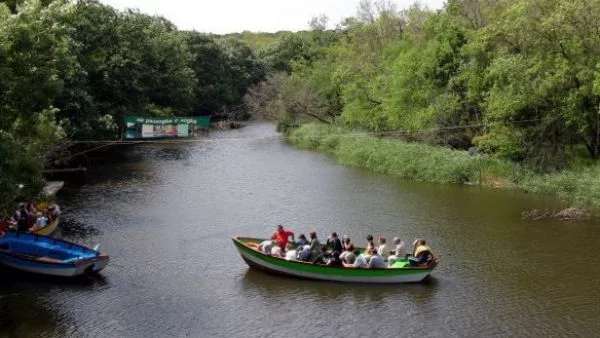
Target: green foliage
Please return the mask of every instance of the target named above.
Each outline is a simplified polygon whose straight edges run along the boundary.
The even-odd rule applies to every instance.
[[[260,56],[271,70],[276,71],[280,71],[291,72],[293,62],[311,61],[311,50],[309,38],[297,33],[288,33],[278,38],[278,40],[270,45],[260,52]]]
[[[525,146],[523,143],[523,137],[519,133],[519,131],[505,126],[495,128],[481,136],[477,136],[473,140],[474,143],[482,153],[495,155],[502,158],[506,158],[515,161],[522,161],[525,155]]]
[[[35,200],[43,186],[42,173],[42,161],[35,151],[33,151],[24,144],[7,133],[0,130],[0,215],[8,215],[14,212],[15,202],[16,197],[25,200]]]
[[[244,31],[240,33],[234,33],[222,35],[216,35],[212,36],[215,40],[224,39],[228,39],[232,38],[237,39],[242,41],[257,55],[263,50],[276,42],[283,35],[290,33],[286,31],[275,32],[277,33],[257,32]]]
[[[160,17],[147,15],[131,10],[120,12],[95,0],[70,1],[66,0],[20,0],[0,3],[0,132],[4,142],[0,160],[3,193],[1,203],[12,202],[16,192],[14,186],[21,181],[27,187],[20,191],[30,198],[39,192],[44,153],[60,139],[67,136],[74,139],[114,139],[118,137],[119,125],[124,114],[159,116],[211,114],[223,118],[241,118],[246,112],[241,105],[242,99],[250,86],[259,82],[265,77],[265,67],[245,43],[231,39],[223,39],[217,44],[214,39],[195,32],[179,32],[172,23]],[[18,152],[10,152],[13,145],[19,145]]]
[[[504,185],[516,183],[524,174],[523,170],[516,167],[509,162],[485,156],[471,156],[465,151],[453,150],[441,147],[435,147],[417,143],[411,143],[395,139],[384,139],[375,137],[363,132],[357,132],[342,126],[315,124],[306,124],[292,131],[289,135],[288,139],[297,146],[307,149],[321,150],[334,155],[339,162],[346,165],[367,169],[397,177],[423,181],[442,183],[469,183],[500,184]]]
[[[389,2],[364,0],[360,3],[357,16],[342,23],[326,46],[311,42],[308,48],[285,48],[285,61],[292,65],[287,90],[279,105],[281,119],[301,124],[309,119],[295,120],[289,116],[299,116],[297,106],[284,101],[300,98],[304,101],[301,117],[313,114],[322,116],[324,107],[335,107],[335,119],[348,125],[375,131],[395,130],[410,134],[410,138],[429,143],[465,149],[477,144],[483,152],[522,163],[540,172],[564,168],[568,163],[565,154],[569,148],[584,146],[594,160],[600,153],[600,119],[598,115],[600,104],[600,40],[599,31],[600,1],[535,1],[519,0],[499,1],[449,0],[445,10],[433,12],[416,5],[400,13]],[[287,41],[303,41],[293,46],[305,46],[306,33],[286,35]]]
[[[542,193],[559,196],[562,199],[575,205],[579,205],[589,207],[598,207],[600,204],[600,167],[595,165],[591,166],[571,169],[544,175],[527,175],[520,186],[525,190],[536,193]]]
[[[115,125],[103,123],[109,114],[117,124],[124,114],[134,113],[141,115],[149,113],[151,107],[172,108],[185,114],[191,111],[194,100],[193,93],[196,83],[193,71],[189,66],[191,59],[186,40],[175,30],[173,25],[162,18],[144,15],[134,11],[120,13],[108,6],[103,5],[95,1],[83,1],[71,6],[67,14],[59,19],[68,27],[71,40],[70,51],[77,61],[74,70],[75,76],[66,81],[65,88],[55,100],[60,111],[59,117],[70,120],[69,133],[73,138],[113,138],[117,136]]]
[[[221,80],[228,89],[222,106],[232,106],[241,105],[243,97],[251,86],[265,79],[266,71],[264,64],[243,41],[231,38],[218,41],[219,45],[225,55],[225,65]],[[223,117],[227,117],[228,113],[227,108],[220,112]],[[215,115],[220,115],[217,111]]]

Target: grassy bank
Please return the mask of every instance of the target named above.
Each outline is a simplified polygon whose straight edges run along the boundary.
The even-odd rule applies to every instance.
[[[338,126],[321,124],[306,124],[292,131],[288,136],[291,142],[301,148],[321,151],[332,155],[339,163],[354,167],[363,168],[395,177],[441,183],[481,184],[490,186],[513,187],[530,192],[543,193],[557,196],[569,203],[590,207],[600,207],[600,168],[596,166],[567,170],[552,174],[542,175],[536,174],[512,162],[485,156],[471,156],[465,151],[405,142],[397,139],[378,138],[369,134],[358,132]]]

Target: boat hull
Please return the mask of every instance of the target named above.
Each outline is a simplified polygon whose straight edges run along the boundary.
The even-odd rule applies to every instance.
[[[270,273],[298,278],[340,282],[361,283],[415,283],[420,282],[429,276],[435,266],[431,266],[426,268],[417,267],[375,269],[363,269],[339,267],[333,267],[285,259],[266,255],[259,251],[244,244],[244,238],[234,238],[233,240],[236,247],[243,259],[250,267],[262,270]]]
[[[46,226],[42,228],[32,231],[30,233],[38,235],[44,235],[48,236],[55,232],[58,226],[59,222],[60,222],[58,217],[55,220]]]
[[[36,274],[40,274],[59,277],[74,277],[98,272],[105,268],[108,263],[108,256],[102,256],[97,258],[93,258],[85,261],[81,261],[74,264],[64,264],[39,262],[29,259],[25,259],[17,256],[4,253],[0,253],[0,262],[9,267],[23,271]]]
[[[62,240],[56,239],[50,237],[26,233],[7,232],[4,236],[0,237],[0,263],[12,268],[31,273],[62,277],[72,277],[99,272],[106,267],[109,261],[109,257],[94,250],[81,245]],[[51,255],[62,254],[64,259],[52,258]]]

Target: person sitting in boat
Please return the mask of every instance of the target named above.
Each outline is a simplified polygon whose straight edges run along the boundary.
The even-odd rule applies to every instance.
[[[311,249],[310,245],[304,245],[298,253],[297,260],[305,262],[309,262],[310,261],[311,253]]]
[[[296,260],[298,255],[298,250],[294,249],[290,249],[292,250],[287,250],[285,253],[285,259],[288,260]]]
[[[27,208],[26,208],[28,213],[32,215],[35,215],[37,212],[37,206],[35,204],[30,202],[30,203],[27,204]]]
[[[275,231],[272,235],[270,240],[266,240],[262,242],[258,245],[258,250],[268,255],[270,255],[272,251],[273,246],[277,243],[275,243],[276,238],[276,234]]]
[[[39,212],[36,214],[37,218],[34,227],[38,229],[45,227],[48,225],[48,218],[44,216],[41,212]]]
[[[50,221],[53,221],[60,216],[61,212],[59,207],[57,204],[53,204],[48,207],[49,217]]]
[[[5,217],[0,219],[0,231],[5,231],[9,229],[9,228],[13,228],[16,224],[13,217]]]
[[[374,241],[374,240],[373,236],[369,234],[366,238],[367,242],[366,248],[365,251],[375,248]]]
[[[435,258],[431,249],[427,244],[426,246],[426,241],[422,239],[416,239],[413,244],[414,244],[414,251],[412,257],[409,257],[409,263],[413,266],[418,266],[429,265]]]
[[[317,253],[311,252],[311,260],[310,258],[311,263],[315,264],[319,264],[326,265],[330,257],[329,253],[326,251],[326,247],[321,245],[320,249]]]
[[[295,243],[294,233],[291,231],[284,229],[282,225],[278,225],[277,227],[276,236],[277,241],[280,248],[285,251],[286,248],[288,243]],[[290,242],[289,240],[290,235],[292,239],[292,241]]]
[[[327,239],[326,246],[330,249],[330,253],[332,254],[336,253],[338,257],[343,251],[343,248],[342,243],[338,236],[336,232],[333,232],[329,238]]]
[[[333,251],[332,253],[325,257],[325,265],[330,266],[339,266],[339,267],[343,266],[342,261],[338,252],[337,251]]]
[[[344,235],[343,242],[343,251],[340,256],[341,261],[347,261],[345,260],[350,259],[350,261],[353,261],[355,257],[354,254],[355,248],[351,240],[348,236]]]
[[[15,218],[17,222],[17,231],[26,231],[30,228],[29,219],[30,218],[28,213],[26,209],[26,205],[23,203],[21,203],[18,210],[15,215]]]
[[[355,258],[354,262],[352,262],[348,259],[346,259],[346,261],[342,263],[344,267],[355,268],[367,268],[369,263],[366,257],[359,255],[359,251],[355,250],[354,254]]]
[[[367,267],[371,269],[376,269],[384,268],[388,267],[383,256],[379,254],[377,249],[374,248],[372,251],[372,254],[369,260],[368,266]]]
[[[405,247],[403,241],[398,237],[393,238],[394,250],[392,250],[392,254],[388,258],[388,263],[391,267],[394,263],[400,260],[405,259],[406,253]]]
[[[367,247],[364,252],[359,255],[369,260],[373,254],[373,251],[376,249],[373,247]]]
[[[300,249],[304,247],[305,245],[309,245],[309,242],[304,234],[300,234],[297,239],[295,245],[296,243],[296,247]]]
[[[317,233],[313,231],[309,233],[310,241],[310,243],[311,257],[315,257],[321,254],[322,245],[321,244],[317,237]]]
[[[386,238],[381,236],[379,238],[379,248],[378,246],[377,251],[386,261],[389,254],[389,252],[386,243]]]
[[[284,258],[285,256],[285,254],[284,249],[283,249],[278,245],[275,243],[273,244],[276,244],[272,246],[270,254],[272,256],[280,258]]]

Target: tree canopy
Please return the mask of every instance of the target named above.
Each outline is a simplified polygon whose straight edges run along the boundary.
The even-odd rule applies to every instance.
[[[146,15],[134,10],[120,11],[94,0],[68,1],[17,0],[0,2],[0,136],[2,144],[0,148],[0,209],[6,209],[17,194],[24,194],[23,198],[33,198],[39,192],[44,152],[64,136],[76,140],[89,139],[104,140],[117,138],[123,115],[174,116],[212,115],[218,118],[232,118],[245,114],[239,110],[248,88],[264,79],[266,66],[240,38],[231,37],[224,41],[202,33],[178,31],[172,23],[162,17]],[[17,184],[23,184],[25,188],[19,189]]]
[[[418,5],[399,12],[392,2],[384,0],[362,0],[356,16],[345,20],[327,34],[336,38],[319,39],[314,36],[324,33],[317,26],[310,32],[289,33],[265,48],[261,54],[273,70],[287,72],[289,76],[271,104],[271,114],[284,124],[294,126],[308,121],[333,122],[377,132],[395,131],[414,140],[463,149],[478,147],[480,152],[521,162],[539,171],[562,169],[572,157],[597,159],[600,149],[600,34],[600,0],[548,1],[513,0],[449,0],[443,9],[433,11]]]

